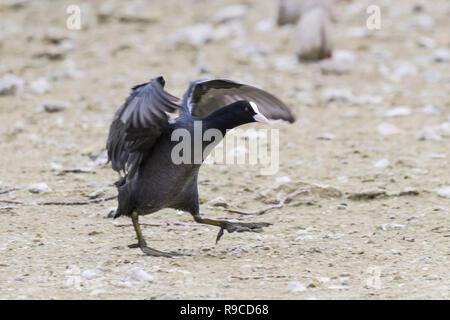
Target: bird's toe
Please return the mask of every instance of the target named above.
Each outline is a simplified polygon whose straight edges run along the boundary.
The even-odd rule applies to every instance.
[[[178,256],[190,256],[190,254],[188,253],[174,252],[176,251],[166,252],[160,251],[146,246],[142,246],[141,249],[143,253],[149,256],[160,257],[165,257],[170,258]]]
[[[219,241],[223,234],[224,230],[226,230],[230,233],[237,232],[261,232],[263,227],[267,227],[271,225],[272,224],[264,222],[254,223],[245,223],[231,222],[225,221],[221,226],[221,228],[218,234],[216,240],[216,244]]]

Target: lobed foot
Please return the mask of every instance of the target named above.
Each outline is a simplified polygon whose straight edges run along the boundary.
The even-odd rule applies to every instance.
[[[154,249],[145,245],[141,245],[138,243],[135,244],[132,244],[127,247],[132,248],[139,248],[143,251],[142,252],[149,256],[160,257],[166,257],[185,256],[190,256],[190,254],[171,251],[172,252],[165,252]]]
[[[186,256],[189,254],[185,254],[176,252],[165,252],[154,249],[146,246],[142,246],[141,248],[142,252],[149,256],[160,257],[169,257],[169,258],[177,256]]]
[[[262,231],[262,228],[272,225],[271,223],[262,222],[256,223],[243,223],[235,222],[223,221],[220,226],[221,228],[218,234],[216,239],[216,243],[218,243],[224,232],[224,230],[226,230],[230,233],[235,232],[258,232]]]

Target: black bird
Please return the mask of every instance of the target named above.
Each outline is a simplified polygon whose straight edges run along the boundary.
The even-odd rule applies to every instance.
[[[200,161],[187,161],[176,165],[172,159],[172,149],[178,142],[171,139],[173,133],[177,128],[194,135],[194,121],[201,121],[202,133],[209,129],[218,129],[224,136],[227,130],[243,124],[258,121],[267,123],[267,118],[294,122],[294,117],[284,103],[272,95],[260,89],[225,79],[201,80],[192,81],[181,101],[164,90],[165,80],[160,75],[147,83],[133,87],[129,96],[116,113],[110,127],[107,143],[108,156],[114,170],[125,175],[116,182],[118,193],[118,207],[113,218],[123,215],[131,217],[137,236],[138,243],[129,247],[140,248],[147,255],[169,257],[180,254],[176,252],[163,252],[147,247],[138,222],[138,216],[153,213],[164,208],[173,208],[191,213],[196,222],[220,227],[216,242],[220,239],[224,230],[231,232],[255,231],[271,224],[265,223],[240,223],[202,218],[199,213],[197,178],[201,163],[204,159],[202,152]],[[200,153],[212,143],[216,144],[220,141],[202,142]],[[179,117],[171,119],[169,114],[179,111]],[[196,154],[192,154],[190,158],[194,160]]]

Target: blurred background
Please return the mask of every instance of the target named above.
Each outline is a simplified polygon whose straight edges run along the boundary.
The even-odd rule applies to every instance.
[[[0,5],[0,192],[0,223],[0,297],[16,299],[39,298],[245,298],[449,298],[448,248],[450,197],[449,151],[450,141],[450,6],[449,0],[311,1],[154,0],[150,1],[45,1],[3,0]],[[115,221],[103,219],[115,205],[115,200],[86,206],[38,206],[35,202],[86,200],[114,195],[116,175],[105,161],[106,136],[112,116],[128,95],[130,87],[160,75],[166,77],[166,90],[180,98],[191,79],[221,77],[262,87],[288,104],[298,120],[293,124],[276,123],[272,127],[280,129],[280,171],[274,176],[260,176],[258,167],[206,166],[200,172],[200,199],[206,216],[242,219],[223,210],[229,208],[256,210],[304,185],[313,186],[308,195],[302,195],[281,209],[254,218],[275,224],[262,234],[227,234],[220,245],[214,246],[215,229],[193,224],[189,215],[165,209],[142,220],[156,226],[144,229],[150,245],[166,250],[189,248],[196,257],[168,260],[145,257],[127,247],[134,237],[130,223],[124,217]],[[378,7],[379,19],[373,15]]]

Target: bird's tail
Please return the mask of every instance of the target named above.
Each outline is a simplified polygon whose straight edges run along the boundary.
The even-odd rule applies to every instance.
[[[119,177],[121,178],[114,183],[117,188],[121,187],[122,186],[126,183],[126,176],[122,177]]]
[[[124,185],[125,185],[127,177],[126,174],[125,176],[121,176],[119,180],[117,180],[114,184],[117,188],[118,189]],[[120,205],[119,207],[117,207],[115,211],[111,212],[108,214],[108,218],[114,218],[114,219],[119,217],[120,215],[121,217],[121,212],[119,209]]]

